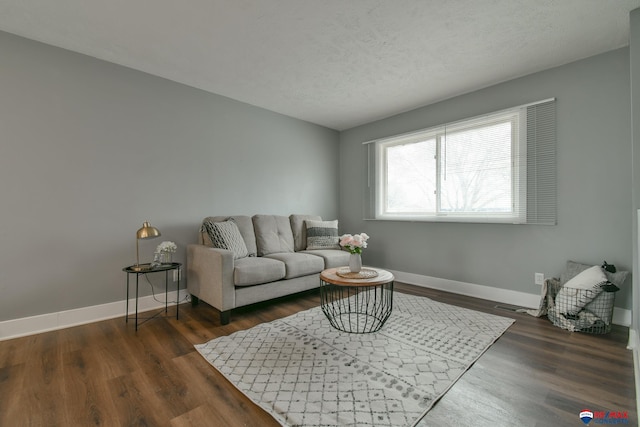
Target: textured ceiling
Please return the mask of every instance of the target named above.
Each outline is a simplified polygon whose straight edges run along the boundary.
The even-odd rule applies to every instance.
[[[0,30],[82,53],[338,130],[346,129],[500,82],[628,45],[629,12],[640,5],[640,0],[186,0],[0,0]]]

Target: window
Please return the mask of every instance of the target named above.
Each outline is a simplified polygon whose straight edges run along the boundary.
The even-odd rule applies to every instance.
[[[369,164],[368,173],[368,196],[365,219],[489,222],[555,224],[555,100],[550,100],[402,135],[390,137],[366,143]]]

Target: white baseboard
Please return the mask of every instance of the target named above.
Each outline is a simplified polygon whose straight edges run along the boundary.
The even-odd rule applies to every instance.
[[[40,315],[0,322],[0,341],[89,323],[124,316],[126,300],[116,302]],[[503,303],[517,306],[534,308],[538,306],[540,299],[539,295],[469,283],[391,270],[398,282],[410,284]],[[613,317],[613,323],[625,326],[631,326],[631,311],[615,307]],[[165,303],[156,301],[153,296],[139,297],[139,312],[147,311],[162,307]],[[131,299],[129,305],[129,314],[133,314],[135,310],[135,300]],[[171,291],[168,295],[169,301],[176,301],[177,291]],[[184,299],[186,292],[182,291],[180,296]],[[156,298],[163,300],[162,295]]]
[[[512,305],[530,308],[538,308],[540,300],[540,295],[526,293],[476,284],[445,279],[391,270],[398,282],[445,291],[449,292]],[[618,325],[627,326],[631,326],[631,311],[626,309],[615,307],[612,322]]]
[[[75,326],[118,317],[124,317],[126,304],[126,300],[70,310],[10,320],[0,322],[0,341]],[[164,307],[164,294],[155,296],[162,302],[157,301],[152,295],[138,298],[138,313]],[[129,314],[135,314],[135,299],[129,299]],[[171,306],[171,301],[176,301],[177,291],[170,291],[167,296]],[[181,291],[180,295],[183,300],[187,292]]]

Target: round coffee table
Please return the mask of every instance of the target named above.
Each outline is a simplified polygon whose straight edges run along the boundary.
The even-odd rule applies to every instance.
[[[384,324],[391,314],[393,302],[393,286],[394,278],[393,274],[385,270],[368,267],[363,268],[361,274],[345,273],[348,268],[340,267],[325,270],[320,273],[321,308],[332,326],[338,330],[350,333],[369,333],[378,331]]]

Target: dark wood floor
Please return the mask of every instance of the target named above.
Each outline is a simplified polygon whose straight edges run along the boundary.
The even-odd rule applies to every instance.
[[[278,426],[273,419],[242,395],[196,352],[192,345],[319,305],[317,291],[237,311],[228,326],[220,325],[217,311],[202,303],[194,308],[187,304],[181,305],[180,318],[158,318],[143,324],[136,333],[132,323],[126,324],[122,318],[0,342],[0,426]],[[584,409],[627,412],[630,425],[637,425],[632,353],[626,348],[628,328],[614,326],[611,334],[599,336],[568,332],[555,327],[546,320],[495,308],[496,303],[397,283],[396,290],[430,297],[434,300],[517,319],[515,324],[476,362],[423,419],[419,426],[582,426],[578,413]]]

